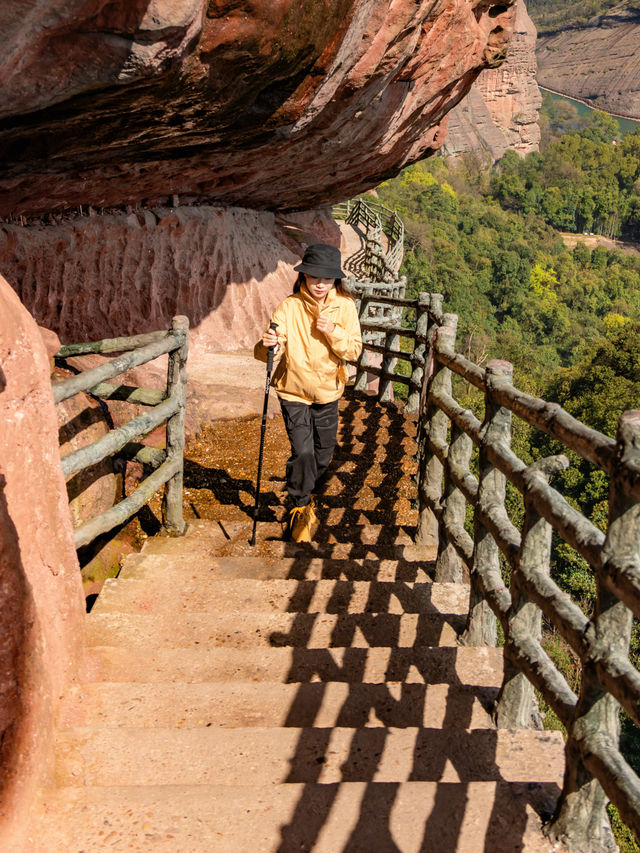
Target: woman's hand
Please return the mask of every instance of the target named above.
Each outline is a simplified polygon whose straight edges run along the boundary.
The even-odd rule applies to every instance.
[[[326,316],[320,315],[317,319],[315,323],[315,327],[319,332],[331,334],[335,328],[335,323]]]
[[[263,334],[262,341],[263,345],[267,348],[277,345],[278,341],[278,334],[276,330],[270,328]]]

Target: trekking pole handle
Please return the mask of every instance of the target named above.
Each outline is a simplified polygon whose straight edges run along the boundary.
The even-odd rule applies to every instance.
[[[277,344],[268,348],[267,363],[267,372],[270,373],[272,369],[273,365],[274,355]],[[269,326],[270,330],[276,331],[278,327],[278,324],[272,321]]]

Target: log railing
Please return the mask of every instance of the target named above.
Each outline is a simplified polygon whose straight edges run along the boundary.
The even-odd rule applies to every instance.
[[[379,284],[361,283],[353,291],[359,302],[360,323],[363,334],[363,350],[357,365],[355,389],[359,391],[367,387],[369,374],[379,377],[378,398],[382,402],[388,402],[393,399],[393,383],[400,383],[408,388],[406,411],[413,414],[418,411],[425,380],[427,346],[428,338],[442,321],[442,295],[436,294],[420,293],[416,299],[384,295]],[[410,364],[410,375],[404,375],[396,370],[398,359]],[[402,315],[408,311],[415,314],[415,319],[410,325],[402,326]],[[378,312],[380,308],[391,307],[393,311],[392,315],[378,314],[370,315],[371,306]],[[401,349],[401,338],[413,340],[413,348],[411,352]],[[372,364],[371,353],[381,355],[381,365]]]
[[[455,352],[456,316],[442,313],[442,295],[420,293],[417,300],[400,298],[380,284],[398,277],[376,269],[375,282],[357,282],[364,347],[356,377],[356,389],[366,388],[368,372],[380,378],[378,398],[389,401],[393,381],[409,386],[407,409],[418,414],[418,543],[437,546],[435,581],[461,581],[465,566],[471,580],[468,621],[459,641],[467,645],[497,645],[498,620],[504,635],[504,679],[493,714],[498,727],[517,728],[539,724],[534,688],[539,691],[567,729],[565,777],[556,812],[546,830],[551,838],[565,842],[568,849],[598,853],[613,849],[606,809],[608,799],[640,838],[640,780],[619,752],[620,706],[640,726],[640,674],[629,658],[632,617],[640,618],[640,411],[627,411],[620,417],[616,441],[586,426],[556,405],[514,389],[511,364],[494,359],[483,369]],[[606,534],[596,527],[550,485],[554,475],[570,466],[567,456],[560,454],[526,465],[511,449],[512,415],[550,436],[609,476],[609,515]],[[596,583],[596,611],[589,616],[551,579],[551,544],[553,531],[590,564]],[[573,649],[580,663],[580,686],[576,695],[541,644],[543,616]],[[459,404],[452,391],[452,373],[484,393],[483,421]],[[373,212],[352,203],[335,215],[358,220],[379,246],[381,226]],[[505,503],[507,481],[520,492],[525,507],[521,530],[510,520]],[[416,323],[405,329],[398,317],[378,308],[385,304],[404,314],[415,309]],[[398,358],[412,365],[409,378],[394,371]],[[501,555],[512,571],[508,588],[502,578]],[[400,336],[414,341],[412,353],[400,349]],[[370,352],[382,356],[381,366],[370,365]],[[477,477],[471,470],[474,445],[477,449]],[[472,528],[466,523],[468,506],[474,507]]]
[[[115,454],[126,459],[139,462],[154,469],[129,496],[102,514],[88,521],[74,531],[75,548],[80,548],[133,516],[166,483],[163,510],[165,528],[173,535],[181,535],[185,529],[182,511],[183,458],[187,376],[186,371],[189,322],[187,317],[175,316],[170,330],[143,334],[137,336],[62,346],[56,354],[56,359],[99,353],[120,353],[117,357],[52,385],[54,400],[57,404],[83,391],[99,399],[121,400],[151,408],[117,429],[112,430],[93,443],[65,455],[60,459],[65,479]],[[165,354],[169,354],[166,390],[146,389],[109,384],[108,380]],[[135,443],[133,439],[146,435],[166,421],[166,450],[158,450]]]
[[[361,326],[363,343],[369,352],[380,352],[385,345],[386,337],[385,327],[394,328],[402,324],[405,308],[406,277],[402,277],[398,280],[393,282],[376,282],[348,280],[345,285],[354,298],[358,309]],[[365,356],[365,363],[375,364],[376,357]],[[362,302],[364,293],[368,297]]]
[[[507,361],[490,361],[484,370],[455,352],[456,315],[425,313],[424,306],[435,298],[422,293],[416,338],[429,349],[422,356],[425,391],[419,411],[419,507],[418,542],[438,546],[435,581],[461,581],[465,565],[471,578],[469,617],[460,642],[469,645],[497,645],[497,620],[504,631],[504,681],[494,710],[497,726],[511,728],[531,726],[536,712],[533,688],[538,689],[567,729],[565,779],[557,811],[548,829],[551,837],[567,841],[571,850],[610,850],[605,806],[609,798],[635,833],[640,836],[640,781],[619,752],[619,706],[640,725],[640,674],[629,658],[632,617],[640,617],[640,411],[627,411],[620,418],[616,441],[586,426],[558,406],[523,393],[512,386],[512,367]],[[598,529],[549,484],[555,474],[569,466],[566,455],[551,456],[527,466],[511,449],[511,422],[514,415],[535,429],[541,430],[608,474],[610,481],[609,518],[606,534]],[[550,578],[552,530],[586,560],[594,571],[597,590],[596,612],[590,617]],[[542,615],[572,647],[580,662],[580,691],[575,694],[540,644]],[[452,393],[452,374],[458,375],[484,393],[483,421],[459,404]],[[522,494],[525,512],[521,530],[510,521],[504,501],[507,480]],[[509,588],[502,579],[500,553],[512,570]],[[470,470],[473,445],[478,448],[477,476]],[[465,524],[467,504],[473,506],[473,532]]]
[[[357,269],[357,279],[349,279],[348,286],[358,302],[365,291],[400,301],[405,298],[406,278],[398,275],[403,256],[404,224],[396,212],[379,203],[362,199],[357,199],[336,204],[333,209],[334,217],[345,221],[362,232],[364,239],[364,248],[350,259],[352,272]],[[389,320],[392,325],[401,325],[404,305],[383,300],[368,299],[361,317],[363,323],[370,321],[379,324]],[[378,350],[385,345],[385,333],[378,326],[363,329],[363,342]]]
[[[365,274],[373,281],[386,282],[395,281],[403,258],[404,240],[404,224],[396,212],[377,202],[361,199],[354,199],[334,205],[333,213],[336,218],[342,218],[349,224],[360,228],[364,233],[365,244],[364,255]]]

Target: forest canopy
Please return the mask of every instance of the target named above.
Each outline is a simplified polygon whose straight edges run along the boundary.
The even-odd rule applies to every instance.
[[[423,291],[443,293],[445,310],[459,315],[457,349],[479,365],[494,357],[514,363],[514,382],[521,390],[560,404],[581,421],[613,437],[620,413],[640,406],[640,130],[617,139],[618,125],[602,112],[582,119],[571,105],[556,104],[545,98],[542,151],[522,158],[509,151],[495,168],[487,168],[472,154],[451,161],[439,156],[415,165],[377,189],[380,201],[398,211],[405,224],[405,256],[401,272],[407,276],[408,296]],[[554,484],[597,528],[607,528],[608,477],[570,451],[570,468],[558,476]],[[554,580],[590,613],[595,605],[595,578],[587,562],[555,535],[551,569]],[[546,436],[517,421],[513,438],[514,451],[526,462],[567,450]],[[545,648],[570,681],[578,675],[565,642],[547,626]],[[622,753],[640,774],[640,736],[630,719],[623,715]],[[637,853],[640,849],[612,806],[610,816],[621,852]],[[480,392],[457,379],[457,399],[481,416],[483,406]],[[515,524],[521,524],[523,508],[520,496],[508,485],[506,506]],[[597,244],[597,235],[623,236],[636,244],[610,250]],[[640,627],[636,621],[632,641],[632,659],[640,662]],[[547,706],[547,726],[561,725]]]
[[[621,9],[628,7],[630,3],[622,3],[618,0],[564,0],[560,2],[556,0],[527,0],[527,9],[536,26],[539,33],[547,33],[586,23],[590,18],[605,13],[614,8]]]
[[[549,145],[544,154],[532,154],[523,160],[508,151],[496,170],[484,171],[471,159],[452,163],[437,157],[406,169],[401,176],[378,187],[379,199],[399,212],[406,227],[404,272],[413,291],[423,290],[443,292],[447,309],[459,314],[459,344],[474,361],[498,356],[513,361],[519,381],[535,394],[543,394],[554,371],[577,364],[588,346],[628,321],[640,321],[640,257],[619,250],[609,251],[601,246],[591,249],[580,243],[571,251],[556,229],[561,210],[566,210],[581,193],[594,199],[593,218],[601,211],[599,177],[590,179],[586,170],[570,167],[562,157],[583,147],[601,130],[598,117],[594,128],[567,134]],[[627,165],[633,173],[640,168],[640,133],[628,135],[625,150],[638,151],[638,161]]]
[[[407,277],[409,296],[424,291],[443,293],[445,309],[459,316],[457,348],[479,365],[491,358],[506,359],[514,364],[514,383],[524,391],[558,403],[583,422],[614,437],[618,417],[625,409],[640,408],[640,251],[603,248],[592,236],[579,233],[570,240],[557,229],[574,234],[584,227],[607,233],[624,228],[639,239],[636,216],[640,210],[640,130],[627,135],[615,145],[610,117],[598,112],[579,120],[574,110],[555,112],[547,100],[545,148],[524,158],[508,151],[496,168],[487,169],[471,156],[450,160],[439,156],[415,165],[377,189],[380,201],[399,212],[405,223],[405,255],[402,271]],[[562,492],[598,527],[606,524],[607,481],[605,476],[575,456],[570,469],[559,477]],[[554,551],[554,575],[568,591],[593,605],[594,578],[583,559],[558,543]],[[519,455],[527,461],[561,451],[551,440],[521,425],[517,438]],[[468,388],[465,405],[480,410],[481,403]]]

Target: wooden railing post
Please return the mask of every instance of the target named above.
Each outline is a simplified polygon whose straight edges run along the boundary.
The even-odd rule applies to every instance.
[[[490,463],[486,450],[487,446],[501,444],[508,448],[511,443],[511,412],[494,402],[493,393],[494,388],[512,384],[513,367],[508,361],[492,360],[486,365],[485,411],[479,456],[478,501],[474,515],[474,538],[473,561],[470,574],[471,580],[469,613],[467,626],[461,638],[462,644],[474,646],[483,645],[495,646],[497,642],[497,627],[495,615],[484,598],[482,588],[499,588],[503,586],[500,567],[499,550],[495,541],[480,519],[478,510],[495,515],[497,509],[505,512],[506,477]]]
[[[417,413],[419,409],[422,381],[425,373],[427,346],[428,314],[431,294],[421,291],[418,295],[418,302],[416,324],[416,336],[413,357],[411,378],[412,382],[407,401],[406,411],[411,414]]]
[[[433,372],[434,364],[435,335],[443,320],[442,303],[443,305],[443,294],[431,293],[429,301],[428,320],[426,336],[425,362],[419,408],[419,421],[418,428],[420,437],[421,423],[424,427],[424,415],[426,408],[427,392],[430,378]],[[418,459],[424,450],[424,441],[419,441],[418,448]]]
[[[177,460],[181,463],[176,474],[167,481],[164,494],[163,508],[164,524],[167,531],[173,535],[182,535],[186,527],[183,517],[182,504],[183,482],[183,462],[185,439],[185,424],[187,377],[186,365],[187,361],[189,322],[187,316],[175,316],[172,323],[172,331],[184,334],[184,344],[169,355],[167,382],[167,397],[175,396],[180,404],[177,413],[167,420],[166,435],[167,458]]]
[[[368,386],[367,368],[369,356],[368,350],[364,346],[358,360],[355,384],[355,391],[365,391]],[[360,321],[364,322],[367,318],[373,294],[373,289],[366,285],[363,290],[360,305]],[[370,332],[364,331],[362,337],[369,336]]]
[[[542,634],[542,614],[538,606],[531,602],[519,587],[520,570],[550,573],[552,526],[540,516],[525,492],[525,515],[522,530],[521,544],[516,567],[512,573],[511,590],[512,603],[504,644],[504,671],[502,687],[495,708],[495,720],[498,728],[541,728],[538,709],[533,686],[518,666],[518,655],[515,649],[518,641],[532,639],[540,642]],[[541,478],[547,485],[557,471],[566,469],[570,464],[565,456],[554,456],[536,462],[528,468],[527,477]]]
[[[463,567],[461,559],[455,547],[448,541],[446,529],[464,530],[466,503],[465,496],[455,484],[450,474],[450,466],[460,472],[468,473],[473,444],[470,437],[454,423],[452,423],[447,456],[447,464],[444,469],[444,487],[439,531],[438,552],[434,578],[435,582],[451,582],[460,583],[463,579]],[[435,343],[436,353],[443,352],[453,355],[455,351],[456,324],[442,326],[437,335]],[[447,370],[443,372],[443,388],[448,394],[452,394],[452,386],[451,371]],[[445,315],[446,322],[451,315]]]
[[[415,543],[426,546],[438,546],[438,536],[439,516],[441,509],[443,466],[437,456],[429,447],[429,440],[442,444],[446,442],[449,421],[445,413],[429,400],[430,390],[443,390],[449,370],[433,359],[433,374],[428,380],[425,404],[419,418],[418,487],[418,519]],[[431,337],[431,347],[435,346],[435,336],[441,334],[451,334],[451,326],[442,325]],[[445,315],[445,321],[452,323],[455,315]],[[449,328],[449,332],[441,330]]]
[[[388,355],[390,350],[399,350],[400,346],[400,337],[396,332],[385,334],[384,343],[385,352],[382,361],[382,366],[383,374],[392,374],[397,363],[397,358]],[[382,402],[391,402],[393,399],[393,390],[392,379],[382,374],[379,381],[378,399]]]
[[[617,749],[620,734],[619,703],[601,687],[596,674],[597,654],[583,662],[581,690],[574,720],[569,728],[566,746],[566,765],[563,789],[549,834],[552,838],[565,840],[574,849],[588,849],[594,853],[611,850],[611,833],[606,812],[607,795],[585,764],[589,763],[590,743],[598,741],[602,748]],[[632,612],[610,592],[604,582],[604,576],[622,567],[640,570],[640,504],[626,494],[630,470],[640,471],[640,411],[627,411],[619,418],[615,469],[610,479],[608,528],[603,550],[603,569],[596,575],[597,593],[595,619],[596,645],[624,659],[628,658],[632,624]]]

